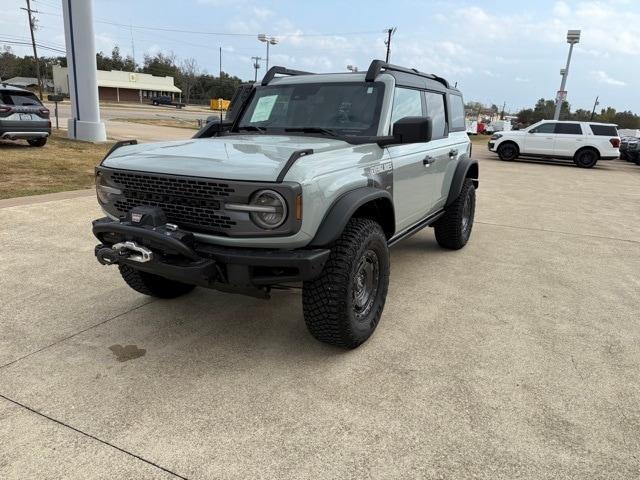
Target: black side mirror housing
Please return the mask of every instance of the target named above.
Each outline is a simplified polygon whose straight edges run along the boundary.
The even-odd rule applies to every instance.
[[[390,137],[386,137],[377,143],[381,146],[396,144],[403,144],[424,143],[432,140],[432,127],[433,123],[431,117],[405,117],[395,122],[393,129],[393,135]]]
[[[206,124],[191,138],[204,138],[218,136],[225,132],[230,130],[233,124],[232,122],[223,120],[221,121],[220,116],[213,115],[206,118]]]

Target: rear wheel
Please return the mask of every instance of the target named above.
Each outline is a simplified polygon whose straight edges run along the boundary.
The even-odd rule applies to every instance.
[[[37,147],[43,147],[47,142],[47,138],[45,137],[41,137],[43,138],[29,139],[27,141],[30,146]]]
[[[119,270],[122,277],[128,285],[130,287],[140,293],[150,296],[159,298],[170,299],[178,297],[191,292],[195,286],[168,279],[149,273],[138,270],[127,265],[119,265]]]
[[[590,149],[586,149],[580,151],[575,154],[574,158],[574,162],[578,167],[583,168],[591,168],[596,165],[599,157],[598,153],[594,150]]]
[[[508,161],[515,160],[518,156],[519,152],[516,144],[512,142],[505,142],[498,147],[497,152],[500,159],[504,161]]]
[[[321,274],[317,279],[303,283],[303,307],[305,323],[312,336],[322,342],[345,348],[356,348],[370,337],[378,325],[386,299],[390,272],[389,255],[385,236],[379,224],[373,220],[362,218],[353,218],[348,223],[341,236],[336,242]]]
[[[446,214],[434,224],[435,236],[438,243],[441,247],[454,250],[461,249],[467,244],[472,230],[475,213],[475,188],[471,179],[467,178],[464,182],[461,192],[457,198],[446,210]]]

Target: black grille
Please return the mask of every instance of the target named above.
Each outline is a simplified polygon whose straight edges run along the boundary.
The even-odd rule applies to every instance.
[[[221,214],[220,210],[221,204],[219,199],[236,192],[229,184],[196,179],[175,177],[161,177],[153,175],[113,172],[111,176],[112,181],[122,189],[125,198],[119,199],[114,203],[115,208],[123,215],[133,208],[141,205],[158,207],[162,209],[166,215],[169,222],[196,230],[219,232],[233,227],[237,223],[229,217]]]

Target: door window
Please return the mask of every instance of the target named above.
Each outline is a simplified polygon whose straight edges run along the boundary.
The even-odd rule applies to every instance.
[[[548,122],[550,123],[544,123],[533,129],[529,131],[532,133],[550,134],[555,132],[555,127],[556,123],[552,122]]]
[[[421,96],[421,91],[404,88],[396,88],[394,94],[394,99],[391,120],[392,126],[397,120],[411,116],[423,116]]]
[[[555,133],[558,134],[582,135],[582,132],[580,124],[574,123],[556,123]]]
[[[445,137],[446,125],[446,117],[444,99],[444,95],[439,93],[429,92],[425,92],[426,100],[427,114],[432,120],[432,135],[434,139]]]

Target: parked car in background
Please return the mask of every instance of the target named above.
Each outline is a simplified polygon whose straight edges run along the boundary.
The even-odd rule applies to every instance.
[[[616,125],[592,122],[562,121],[553,121],[543,120],[523,130],[495,133],[490,139],[488,143],[489,150],[497,153],[501,160],[514,160],[519,157],[534,157],[564,159],[570,159],[580,168],[591,168],[600,160],[618,159],[620,143]]]
[[[174,106],[177,108],[183,108],[186,104],[179,102],[175,102],[171,96],[155,96],[150,98],[150,103],[155,106],[161,105],[165,105]]]
[[[624,160],[635,162],[636,164],[640,165],[640,138],[634,137],[624,137],[621,139],[620,150],[620,158]]]
[[[45,145],[51,132],[50,112],[31,91],[6,84],[0,84],[0,139],[7,140],[14,140],[25,139],[31,146],[40,147]]]

